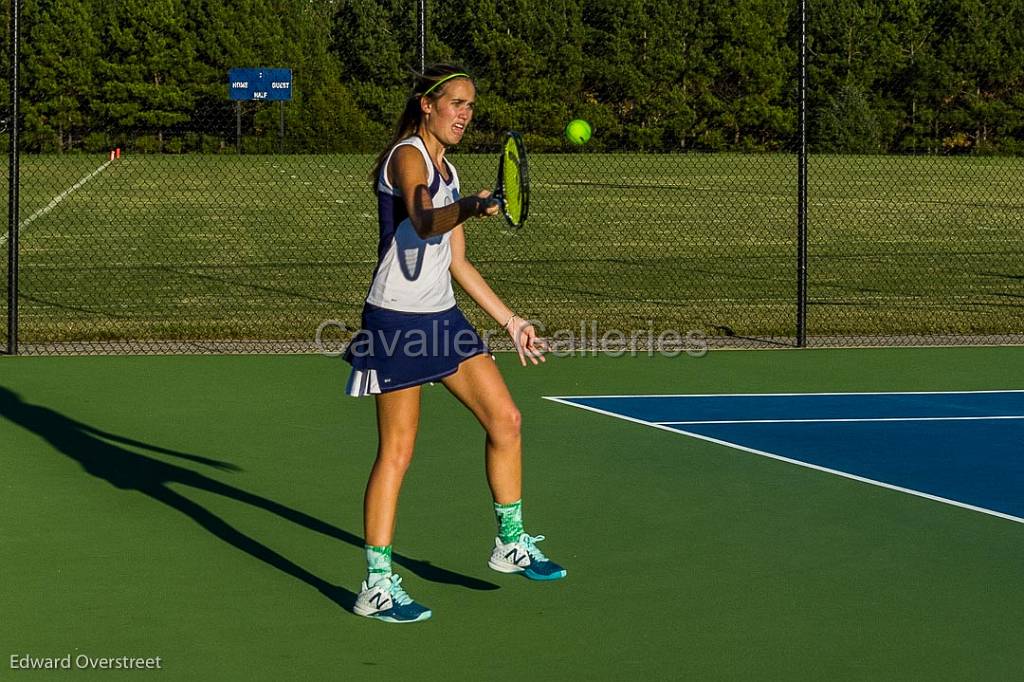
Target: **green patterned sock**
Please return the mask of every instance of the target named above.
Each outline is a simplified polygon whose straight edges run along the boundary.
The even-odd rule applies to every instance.
[[[498,526],[498,534],[501,542],[506,544],[517,540],[524,531],[522,519],[522,499],[509,504],[503,504],[495,503],[494,505]]]
[[[365,552],[368,569],[367,585],[371,586],[377,582],[381,577],[389,576],[392,572],[391,567],[392,549],[392,545],[382,546],[377,546],[365,545]]]

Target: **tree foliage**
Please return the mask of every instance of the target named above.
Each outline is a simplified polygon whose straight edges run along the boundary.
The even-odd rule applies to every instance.
[[[419,62],[418,0],[22,0],[22,134],[27,151],[98,151],[117,144],[149,152],[235,151],[235,104],[227,99],[227,70],[232,67],[288,67],[294,71],[294,99],[284,107],[289,152],[370,151],[381,145],[402,105]],[[796,0],[465,0],[457,4],[430,0],[427,15],[428,61],[461,63],[475,74],[480,90],[476,124],[464,143],[470,148],[488,146],[502,130],[521,129],[532,149],[563,149],[562,128],[571,117],[587,118],[595,130],[591,148],[657,151],[793,149],[796,130],[798,24]],[[1023,153],[1024,144],[1024,0],[810,0],[809,138],[815,150],[866,153]],[[242,107],[245,150],[267,152],[278,149],[278,106],[248,102]],[[2,49],[5,67],[10,51],[5,31]]]

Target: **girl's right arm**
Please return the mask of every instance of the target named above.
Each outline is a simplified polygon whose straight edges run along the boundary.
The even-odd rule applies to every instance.
[[[413,227],[422,240],[448,232],[472,217],[496,215],[498,209],[497,203],[487,200],[491,193],[485,190],[441,208],[433,208],[427,181],[427,171],[422,153],[410,145],[403,145],[396,150],[392,157],[387,170],[394,186],[400,191]]]

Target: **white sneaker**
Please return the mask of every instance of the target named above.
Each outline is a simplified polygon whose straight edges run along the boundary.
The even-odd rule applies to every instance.
[[[546,581],[564,578],[568,574],[564,568],[551,561],[536,547],[536,543],[545,539],[544,535],[532,536],[524,532],[517,540],[506,544],[501,542],[500,538],[495,538],[495,547],[488,562],[489,567],[497,571],[505,573],[523,573],[528,579]]]
[[[431,610],[415,602],[401,587],[401,578],[396,574],[391,574],[368,586],[364,580],[353,610],[357,615],[373,618],[391,623],[406,623],[422,621],[428,619],[432,616]]]

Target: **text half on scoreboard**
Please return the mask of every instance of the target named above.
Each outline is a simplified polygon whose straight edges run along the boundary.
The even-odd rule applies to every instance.
[[[273,101],[292,100],[292,70],[285,68],[231,68],[228,75],[229,81],[229,96],[231,100],[247,101],[262,100]]]

